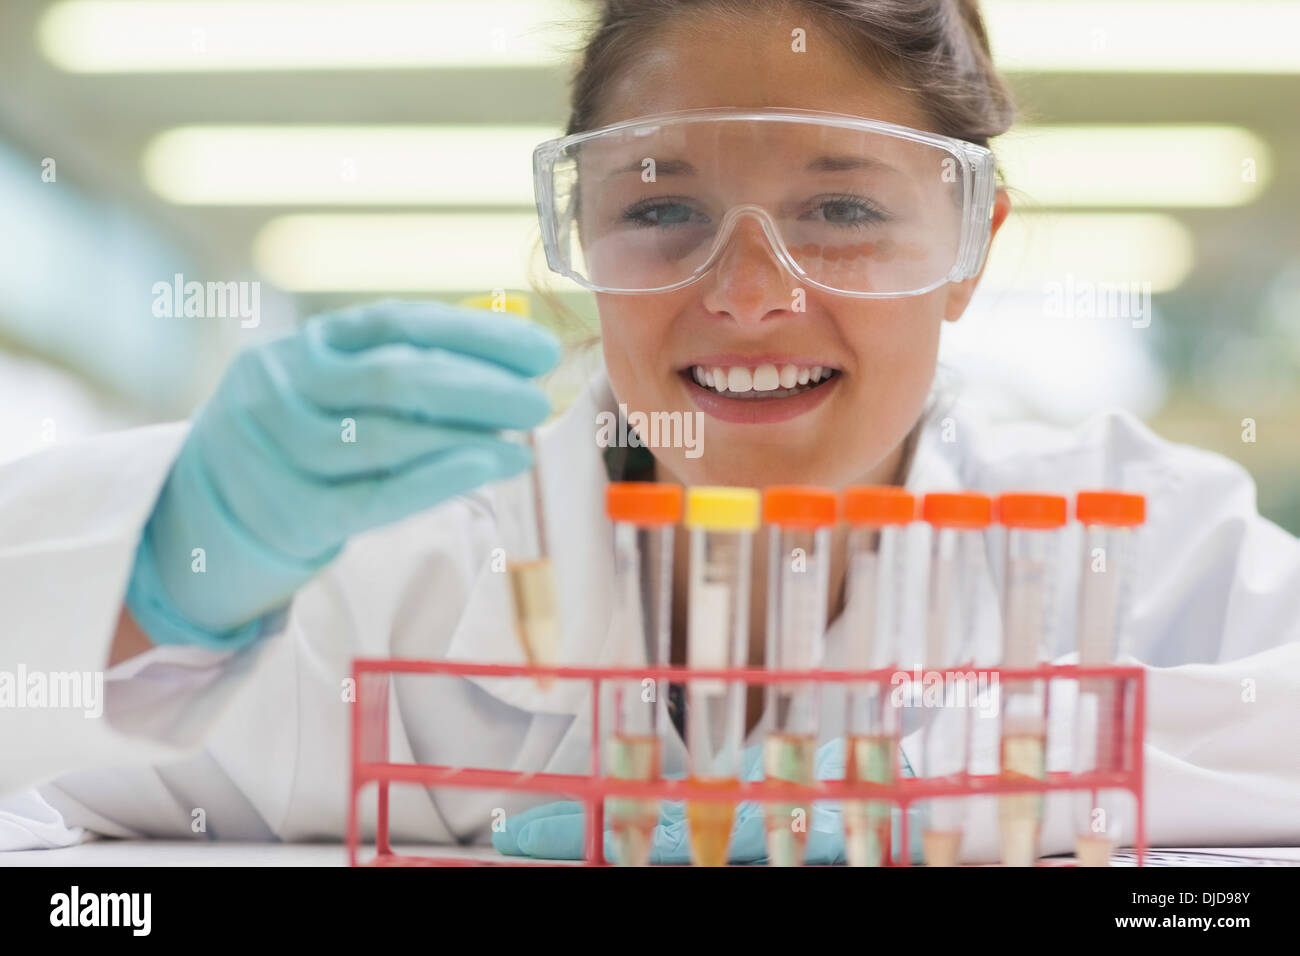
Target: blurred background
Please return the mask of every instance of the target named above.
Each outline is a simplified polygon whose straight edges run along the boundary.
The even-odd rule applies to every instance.
[[[578,0],[284,0],[280,2],[136,2],[132,0],[4,0],[0,5],[0,407],[0,462],[107,428],[184,417],[207,395],[233,351],[286,332],[315,311],[383,296],[457,298],[545,282],[564,306],[590,326],[595,303],[581,290],[546,277],[536,244],[529,157],[533,145],[562,131],[569,58],[590,9]],[[1263,514],[1300,534],[1300,42],[1300,3],[1289,0],[984,0],[995,56],[1017,92],[1021,124],[993,144],[1018,208],[996,243],[982,289],[963,320],[947,331],[941,358],[968,391],[999,415],[1075,423],[1104,408],[1127,407],[1166,437],[1220,451],[1253,472]],[[228,310],[185,316],[191,281],[233,292]],[[545,322],[552,312],[534,296],[534,309]]]

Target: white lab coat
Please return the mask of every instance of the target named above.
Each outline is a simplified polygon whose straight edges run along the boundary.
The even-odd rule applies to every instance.
[[[341,839],[346,830],[350,711],[342,685],[356,655],[518,662],[504,575],[492,571],[492,549],[508,545],[499,485],[356,538],[293,602],[282,633],[241,654],[216,654],[193,648],[158,647],[106,673],[104,717],[88,720],[80,710],[0,708],[0,796],[0,849],[56,846],[95,834],[176,839]],[[1082,487],[1121,487],[1149,497],[1125,629],[1132,655],[1148,666],[1147,819],[1152,845],[1300,844],[1300,542],[1257,514],[1252,480],[1240,466],[1215,454],[1163,441],[1126,413],[1105,414],[1069,431],[1034,425],[991,425],[957,406],[926,421],[905,483],[912,489],[1044,490],[1070,494]],[[89,671],[103,669],[142,525],[186,430],[181,424],[135,430],[59,447],[0,469],[0,670]],[[579,684],[542,692],[527,681],[406,678],[391,699],[393,759],[580,774],[589,767],[589,705]],[[595,441],[596,412],[616,408],[606,381],[600,374],[539,440],[560,606],[565,622],[564,663],[608,662],[612,539],[603,513],[605,469]],[[398,786],[391,797],[393,839],[424,842],[487,840],[496,808],[510,813],[547,797]],[[1077,575],[1077,538],[1067,541],[1055,611],[1068,646]],[[1049,853],[1073,849],[1070,815],[1049,803],[1042,850]],[[963,854],[969,861],[994,859],[993,817],[969,831]],[[827,635],[827,663],[842,660],[843,627],[835,623]],[[833,704],[823,732],[835,734]],[[665,762],[681,762],[679,741]]]

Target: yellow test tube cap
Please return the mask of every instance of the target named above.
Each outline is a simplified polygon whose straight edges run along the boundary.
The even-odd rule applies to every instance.
[[[758,528],[760,519],[760,496],[758,491],[752,488],[703,486],[687,489],[687,495],[685,523],[687,527],[721,531],[753,531]]]
[[[527,318],[531,318],[531,308],[529,299],[526,293],[503,291],[498,293],[469,296],[461,299],[458,304],[464,307],[480,309],[489,311],[508,312]]]

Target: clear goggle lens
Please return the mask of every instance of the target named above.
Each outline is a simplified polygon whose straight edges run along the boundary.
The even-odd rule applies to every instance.
[[[964,232],[970,232],[976,182],[969,159],[946,146],[880,130],[772,116],[759,119],[748,117],[667,119],[612,127],[548,152],[539,146],[538,173],[539,211],[549,229],[551,265],[594,290],[616,292],[668,291],[697,279],[715,267],[739,225],[748,215],[759,221],[775,256],[800,281],[845,294],[875,296],[918,294],[962,276]]]

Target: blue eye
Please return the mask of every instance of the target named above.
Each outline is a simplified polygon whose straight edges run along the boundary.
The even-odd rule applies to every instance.
[[[866,226],[886,222],[889,217],[873,203],[856,197],[843,196],[828,198],[814,204],[811,217],[820,219],[830,224],[846,226]]]
[[[685,203],[675,201],[655,200],[639,204],[627,210],[623,215],[624,220],[638,225],[653,226],[676,226],[686,224],[698,218],[695,210]]]

